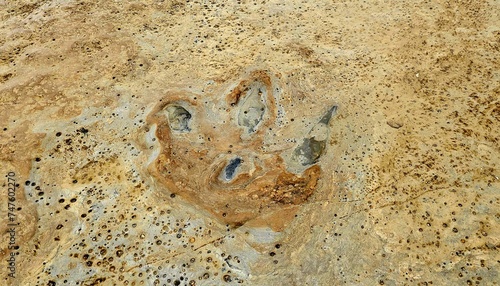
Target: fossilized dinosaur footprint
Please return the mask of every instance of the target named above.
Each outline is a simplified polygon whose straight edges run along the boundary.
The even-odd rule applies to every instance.
[[[236,227],[248,223],[269,226],[276,230],[281,230],[294,215],[298,207],[309,198],[317,187],[321,172],[320,167],[316,164],[326,148],[328,137],[328,123],[337,110],[336,106],[330,108],[293,151],[291,161],[304,166],[305,170],[298,175],[287,171],[287,165],[279,154],[262,151],[264,131],[275,124],[277,113],[276,101],[277,95],[273,93],[273,78],[266,71],[255,71],[243,80],[225,96],[216,95],[205,97],[203,103],[195,99],[201,96],[184,92],[173,92],[166,95],[157,105],[148,117],[148,122],[152,125],[156,125],[156,135],[161,145],[161,152],[149,169],[152,174],[172,192],[214,215],[223,222]]]

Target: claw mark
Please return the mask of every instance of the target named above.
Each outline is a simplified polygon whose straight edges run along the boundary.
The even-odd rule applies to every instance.
[[[168,106],[166,110],[168,117],[168,119],[171,129],[180,132],[187,132],[191,130],[189,127],[189,122],[192,116],[191,115],[186,109],[180,106],[174,105],[170,106]]]
[[[262,99],[267,97],[266,91],[265,87],[259,86],[262,84],[258,82],[250,86],[242,104],[238,118],[238,125],[246,127],[248,133],[254,132],[257,126],[262,120],[265,112],[266,106],[263,104]]]
[[[330,108],[327,113],[323,116],[319,122],[321,124],[323,124],[328,125],[331,118],[336,114],[338,107],[339,106],[335,105]]]
[[[294,158],[304,166],[311,165],[317,162],[324,150],[326,145],[326,141],[317,141],[313,138],[307,138],[303,139],[303,143],[298,147],[294,150]]]
[[[236,172],[236,169],[241,165],[242,161],[240,158],[236,158],[231,160],[224,170],[226,180],[229,181],[233,179]]]
[[[334,106],[329,109],[316,125],[312,128],[308,135],[308,138],[304,138],[302,144],[295,149],[292,156],[292,160],[299,162],[302,166],[306,166],[311,165],[317,163],[322,154],[323,154],[326,147],[326,141],[328,137],[328,125],[330,120],[335,114],[337,110],[338,106]]]

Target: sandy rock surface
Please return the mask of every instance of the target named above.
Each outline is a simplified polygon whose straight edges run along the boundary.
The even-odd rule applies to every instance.
[[[0,197],[0,285],[468,285],[498,285],[500,272],[500,1],[247,1],[22,1],[0,1],[0,173],[2,177]]]

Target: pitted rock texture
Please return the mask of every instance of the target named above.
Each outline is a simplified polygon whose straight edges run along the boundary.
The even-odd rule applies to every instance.
[[[500,280],[500,158],[499,57],[500,41],[500,2],[491,0],[304,1],[300,0],[238,1],[161,0],[129,1],[18,0],[0,2],[0,213],[0,285],[497,285]],[[9,178],[15,180],[15,207],[9,207]],[[12,234],[8,213],[15,213],[15,246],[9,249]],[[15,256],[15,278],[9,278],[8,258]]]

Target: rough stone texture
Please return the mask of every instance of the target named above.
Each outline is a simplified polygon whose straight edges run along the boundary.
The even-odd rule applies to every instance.
[[[443,285],[497,285],[500,280],[500,83],[500,3],[496,1],[157,1],[132,2],[116,1],[0,1],[0,173],[4,174],[0,199],[0,249],[2,285]],[[9,213],[15,213],[17,250],[9,250]],[[15,209],[8,209],[9,178],[17,182]],[[9,278],[7,258],[16,253],[16,278]],[[339,108],[326,126],[318,124],[333,105]]]

